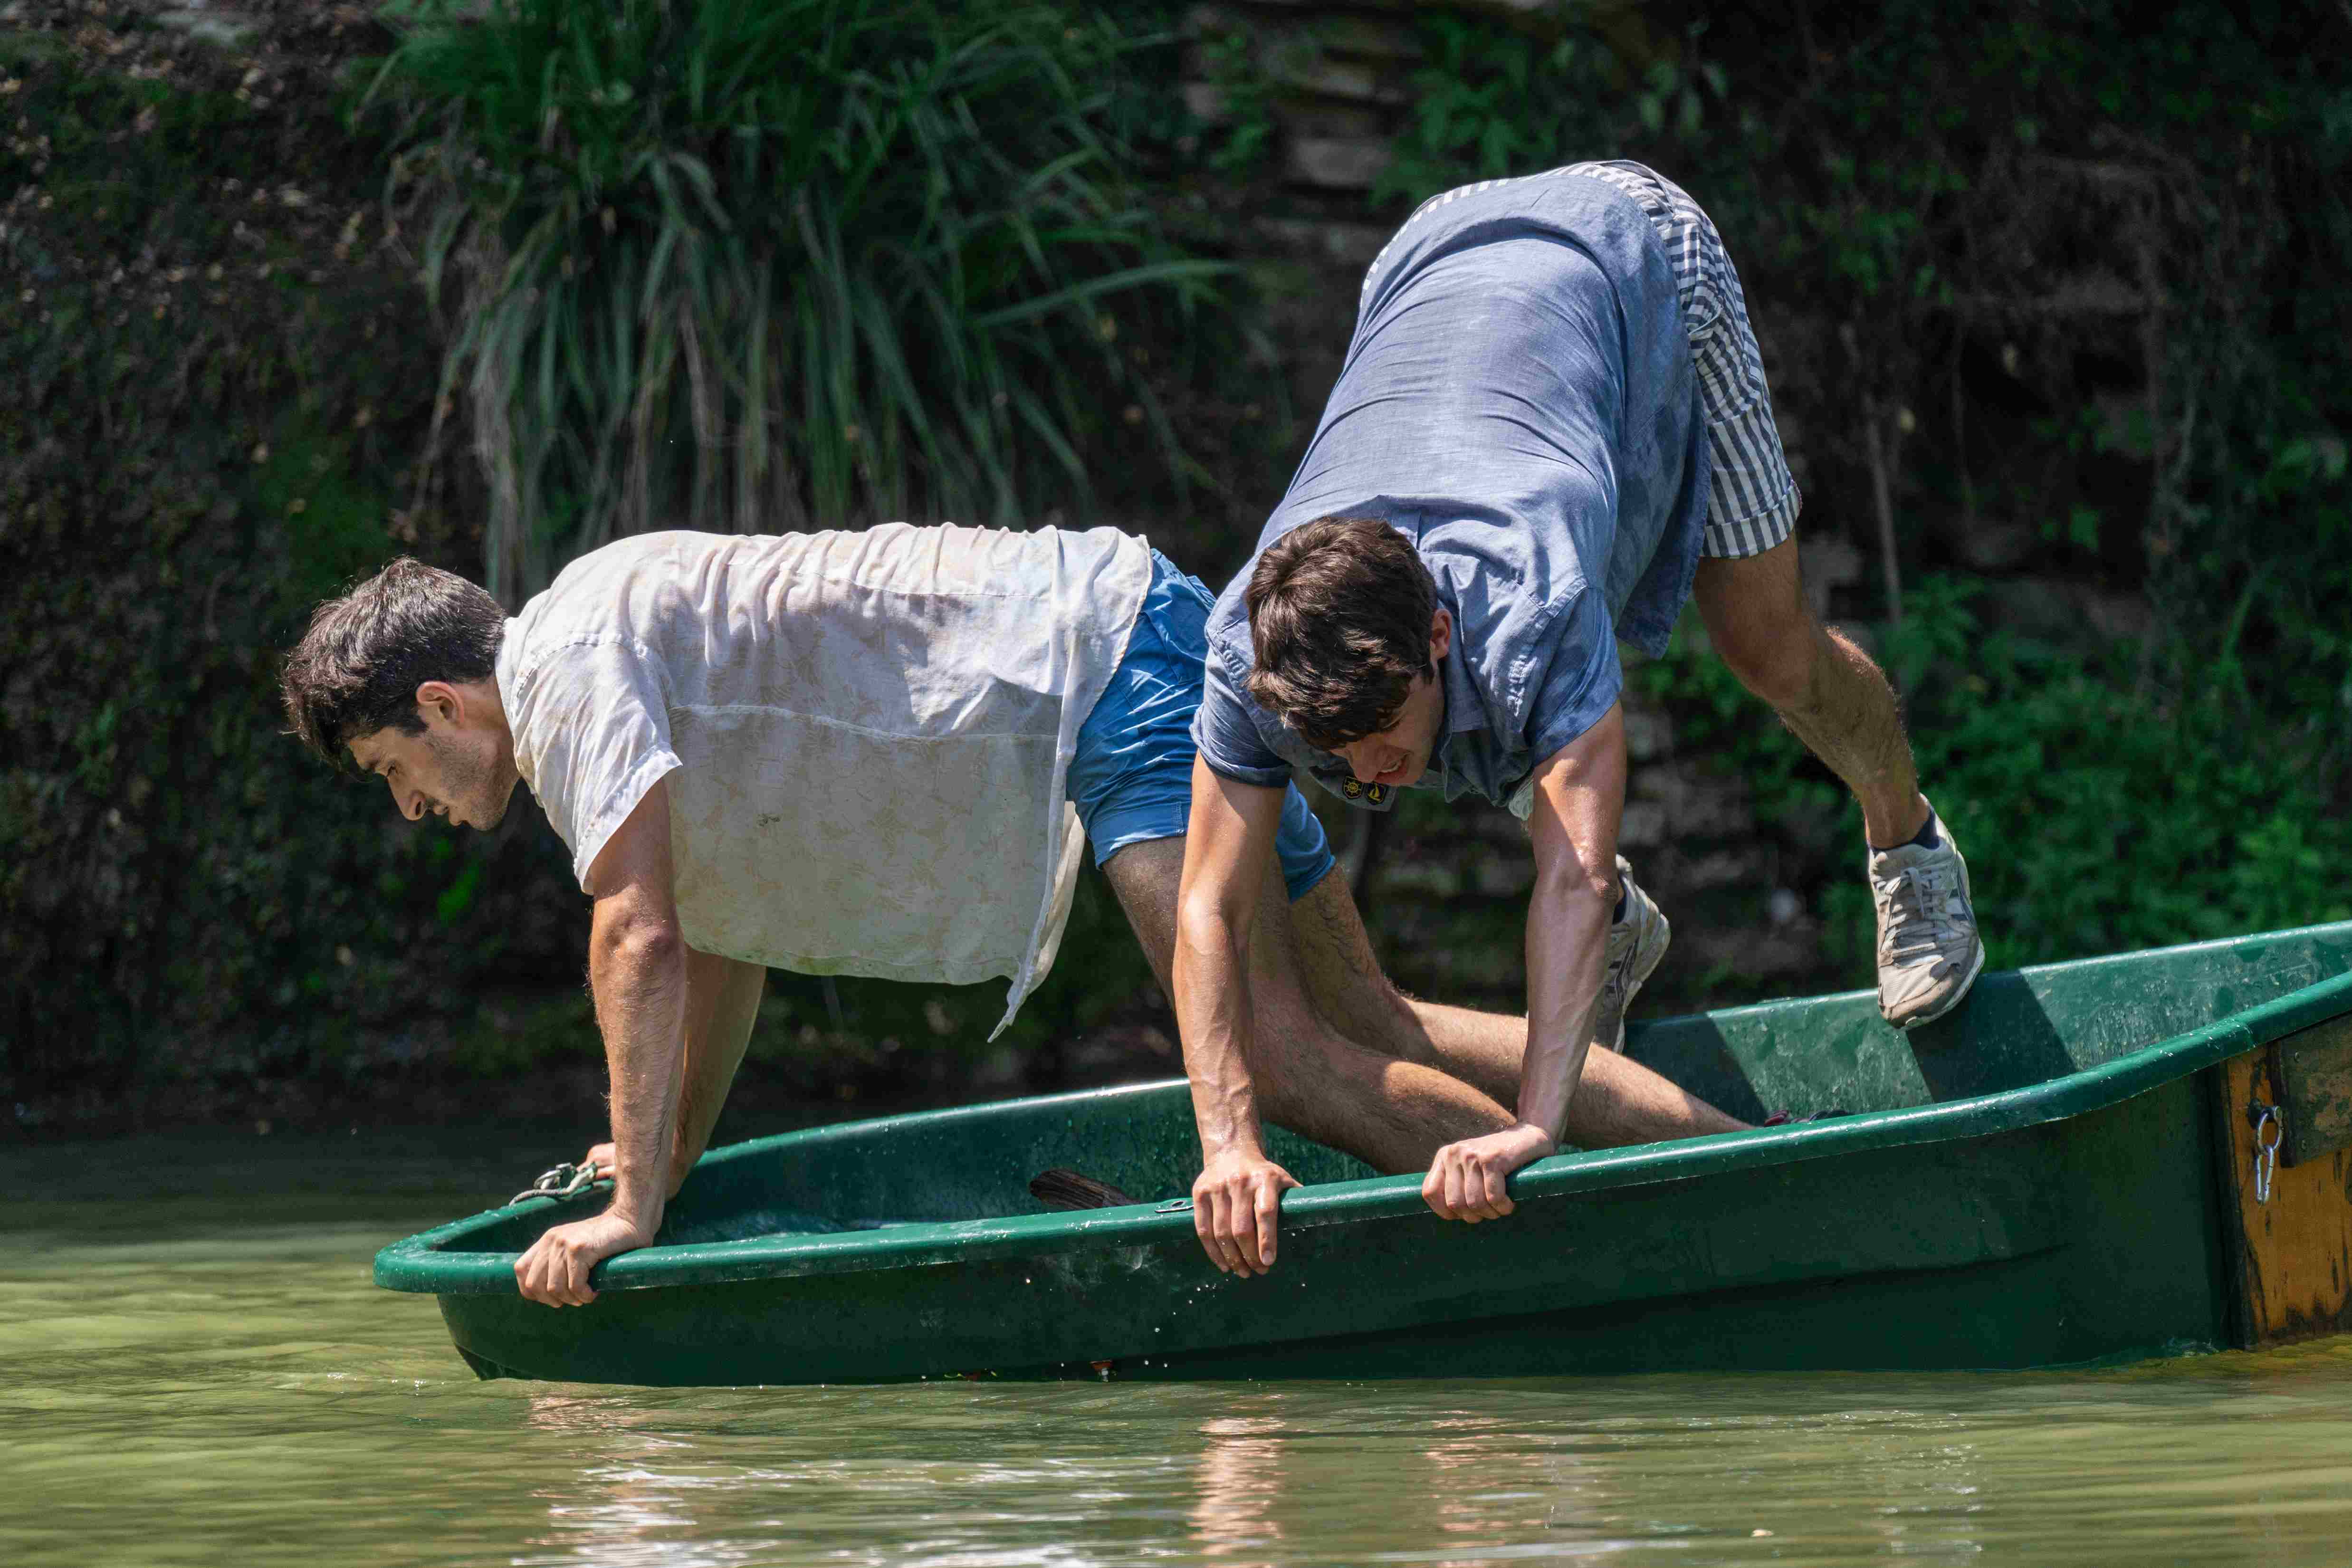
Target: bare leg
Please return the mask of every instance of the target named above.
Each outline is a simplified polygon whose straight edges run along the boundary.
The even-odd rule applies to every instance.
[[[1381,972],[1345,881],[1328,876],[1290,909],[1301,970],[1315,1005],[1342,1034],[1378,1052],[1431,1065],[1472,1084],[1505,1106],[1516,1104],[1526,1043],[1526,1020],[1424,1002],[1406,996]],[[1744,1130],[1746,1125],[1647,1068],[1608,1048],[1590,1052],[1568,1115],[1567,1140],[1581,1149],[1613,1147]]]
[[[1791,731],[1848,786],[1862,806],[1868,842],[1885,848],[1902,844],[1918,833],[1929,816],[1891,687],[1876,663],[1851,640],[1822,626],[1803,596],[1794,535],[1763,553],[1740,559],[1704,558],[1698,567],[1694,594],[1715,648],[1748,689],[1770,705]]]
[[[1328,906],[1339,904],[1368,973],[1379,979],[1342,879],[1328,877],[1297,906],[1289,905],[1278,877],[1269,877],[1250,956],[1256,1047],[1249,1065],[1265,1118],[1391,1173],[1425,1171],[1439,1147],[1512,1126],[1525,1024],[1455,1008],[1429,1008],[1435,1026],[1381,978],[1378,994],[1325,956],[1332,939],[1309,932],[1336,920]],[[1635,1063],[1607,1052],[1591,1054],[1570,1117],[1569,1138],[1581,1147],[1603,1147],[1739,1130],[1743,1126]],[[1130,845],[1104,868],[1158,976],[1168,984],[1182,857],[1181,839]],[[1319,966],[1331,971],[1326,982],[1349,1015],[1341,1020],[1318,1006],[1302,977]],[[1360,1036],[1356,1023],[1381,1032]]]
[[[1249,957],[1255,1044],[1249,1064],[1262,1117],[1392,1173],[1424,1171],[1441,1146],[1508,1128],[1517,1119],[1507,1108],[1462,1080],[1428,1066],[1366,1049],[1339,1034],[1312,1007],[1300,983],[1286,898],[1279,876],[1270,876],[1257,918]],[[1104,869],[1162,986],[1170,984],[1184,842],[1173,837],[1132,845],[1114,854]]]

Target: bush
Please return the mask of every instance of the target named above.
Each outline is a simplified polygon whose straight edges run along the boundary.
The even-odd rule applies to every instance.
[[[2091,651],[2053,646],[1984,622],[1983,583],[1937,576],[1906,595],[1906,619],[1885,632],[1885,666],[1908,697],[1907,722],[1923,784],[1968,856],[1975,900],[1993,967],[2079,957],[2352,918],[2341,867],[2352,862],[2352,823],[2332,800],[2324,771],[2282,764],[2292,754],[2247,731],[2226,688],[2171,707],[2153,700],[2134,677],[2141,649],[2123,643]],[[1859,807],[1788,731],[1761,721],[1764,711],[1701,642],[1687,622],[1664,658],[1636,668],[1635,680],[1675,714],[1677,742],[1750,785],[1760,820],[1785,834],[1791,824],[1823,824],[1833,849],[1821,889],[1832,951],[1848,982],[1872,983],[1874,915],[1867,885],[1853,875],[1863,833]]]
[[[17,193],[0,230],[0,1100],[111,1107],[132,1087],[183,1076],[210,1082],[306,1073],[326,1080],[369,1065],[357,1045],[395,1051],[477,986],[577,974],[576,907],[560,849],[522,831],[487,840],[393,823],[380,792],[333,780],[279,731],[274,669],[316,599],[402,548],[465,567],[474,542],[391,506],[430,418],[436,344],[416,328],[423,304],[373,212],[382,147],[336,132],[331,83],[303,81],[291,113],[234,96],[242,65],[221,61],[174,81],[127,76],[0,37],[9,110],[43,128],[0,147],[0,190]]]
[[[476,21],[467,6],[417,4],[377,89],[405,114],[404,175],[432,212],[425,278],[457,298],[444,384],[465,392],[490,481],[489,586],[512,604],[566,559],[621,533],[677,526],[741,531],[859,525],[898,516],[1025,524],[1088,489],[1080,453],[1149,442],[1147,460],[1181,467],[1174,434],[1118,348],[1123,300],[1186,305],[1217,267],[1175,255],[1125,182],[1112,86],[1129,41],[1099,15],[1051,5],[783,0],[506,0]],[[1121,429],[1124,408],[1149,430]]]

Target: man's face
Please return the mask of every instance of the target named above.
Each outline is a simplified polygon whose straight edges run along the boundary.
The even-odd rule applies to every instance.
[[[1348,763],[1355,778],[1364,783],[1402,787],[1416,783],[1426,770],[1444,713],[1444,698],[1438,677],[1427,674],[1416,677],[1392,725],[1337,749],[1335,753]],[[1451,623],[1449,612],[1441,607],[1433,615],[1429,656],[1433,666],[1444,658],[1450,645]]]
[[[483,723],[470,722],[460,693],[447,699],[434,691],[441,683],[428,683],[420,689],[419,713],[426,727],[421,734],[409,735],[391,727],[351,741],[349,748],[359,767],[385,778],[397,811],[413,822],[432,812],[451,822],[488,831],[502,819],[519,779],[501,745],[499,734]]]

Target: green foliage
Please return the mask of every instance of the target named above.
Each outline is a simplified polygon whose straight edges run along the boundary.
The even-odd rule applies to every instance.
[[[2329,798],[2325,776],[2294,764],[2296,750],[2247,728],[2234,691],[2217,683],[2168,709],[2135,689],[2129,648],[2092,656],[2040,647],[2004,629],[1987,630],[1971,608],[1969,587],[1934,580],[1907,599],[1908,618],[1889,636],[1889,667],[1916,691],[1913,733],[1922,769],[1962,845],[1984,846],[1970,864],[1996,963],[2085,955],[2352,917],[2352,903],[2338,869],[2352,859],[2352,824]]]
[[[1559,37],[1541,38],[1487,18],[1451,15],[1432,8],[1422,25],[1430,61],[1413,76],[1414,107],[1374,192],[1375,200],[1402,196],[1415,202],[1455,184],[1537,172],[1566,162],[1620,156],[1630,141],[1645,137],[1685,144],[1714,130],[1709,106],[1719,117],[1728,79],[1723,67],[1685,47],[1629,59],[1580,14]],[[1694,20],[1687,32],[1693,47],[1705,31],[1704,20]]]
[[[1206,36],[1201,46],[1208,82],[1218,91],[1223,122],[1206,134],[1204,164],[1217,174],[1230,177],[1250,174],[1262,164],[1272,145],[1275,132],[1272,83],[1258,58],[1256,42],[1248,31],[1238,28]]]
[[[2226,686],[2168,710],[2134,687],[2135,648],[2060,649],[1984,623],[1981,583],[1938,576],[1906,595],[1906,620],[1885,633],[1885,666],[1907,693],[1911,742],[1934,804],[1969,855],[1974,895],[1994,966],[2045,962],[2352,917],[2341,868],[2352,860],[2352,823],[2329,797],[2326,779],[2242,726]],[[1787,731],[1759,722],[1761,709],[1685,628],[1665,658],[1640,667],[1636,679],[1676,715],[1677,744],[1750,784],[1761,823],[1780,833],[1824,828],[1840,869],[1823,890],[1832,946],[1851,981],[1868,984],[1874,918],[1867,888],[1850,874],[1863,833],[1858,807]]]
[[[1181,468],[1180,447],[1149,388],[1127,372],[1118,311],[1186,309],[1218,267],[1176,254],[1125,185],[1108,85],[1131,41],[1100,17],[1050,5],[774,0],[504,0],[487,13],[425,1],[412,7],[377,89],[405,111],[404,173],[431,208],[426,280],[457,298],[444,384],[465,391],[491,474],[490,586],[509,600],[542,584],[562,559],[621,533],[674,525],[746,531],[919,516],[1024,523],[1088,490],[1081,452],[1117,433],[1122,409],[1136,409],[1151,460]]]
[[[434,538],[394,540],[389,502],[428,424],[436,363],[413,283],[340,241],[367,224],[373,203],[333,204],[332,192],[375,187],[381,146],[342,136],[324,115],[289,123],[202,80],[175,87],[86,69],[60,51],[15,58],[9,109],[44,130],[0,145],[0,191],[23,192],[0,227],[0,1100],[110,1101],[131,1084],[184,1076],[213,1081],[360,1070],[362,1035],[394,1056],[487,977],[568,981],[578,972],[577,902],[560,854],[526,834],[486,840],[393,821],[380,791],[333,778],[278,731],[274,666],[315,600],[404,546],[449,559]]]

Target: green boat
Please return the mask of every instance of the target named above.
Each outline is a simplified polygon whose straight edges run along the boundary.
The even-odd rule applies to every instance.
[[[436,1295],[458,1352],[480,1375],[652,1384],[809,1384],[984,1375],[1210,1379],[1526,1375],[1739,1369],[2021,1368],[2083,1364],[2262,1344],[2352,1328],[2352,922],[1987,974],[1956,1016],[1907,1036],[1884,1026],[1867,992],[1758,1005],[1633,1025],[1627,1052],[1745,1120],[1774,1108],[1841,1113],[1777,1129],[1548,1158],[1514,1177],[1515,1215],[1475,1227],[1439,1222],[1421,1204],[1417,1177],[1381,1177],[1331,1150],[1276,1132],[1271,1152],[1307,1185],[1286,1195],[1279,1265],[1261,1279],[1220,1275],[1198,1248],[1187,1196],[1199,1155],[1181,1080],[836,1125],[742,1143],[706,1155],[669,1209],[660,1244],[601,1265],[593,1305],[559,1311],[522,1300],[510,1270],[518,1252],[551,1225],[597,1211],[601,1194],[525,1201],[397,1242],[376,1258],[379,1286]],[[1076,1212],[1049,1211],[1029,1183],[1052,1167],[1077,1170],[1141,1201]]]

